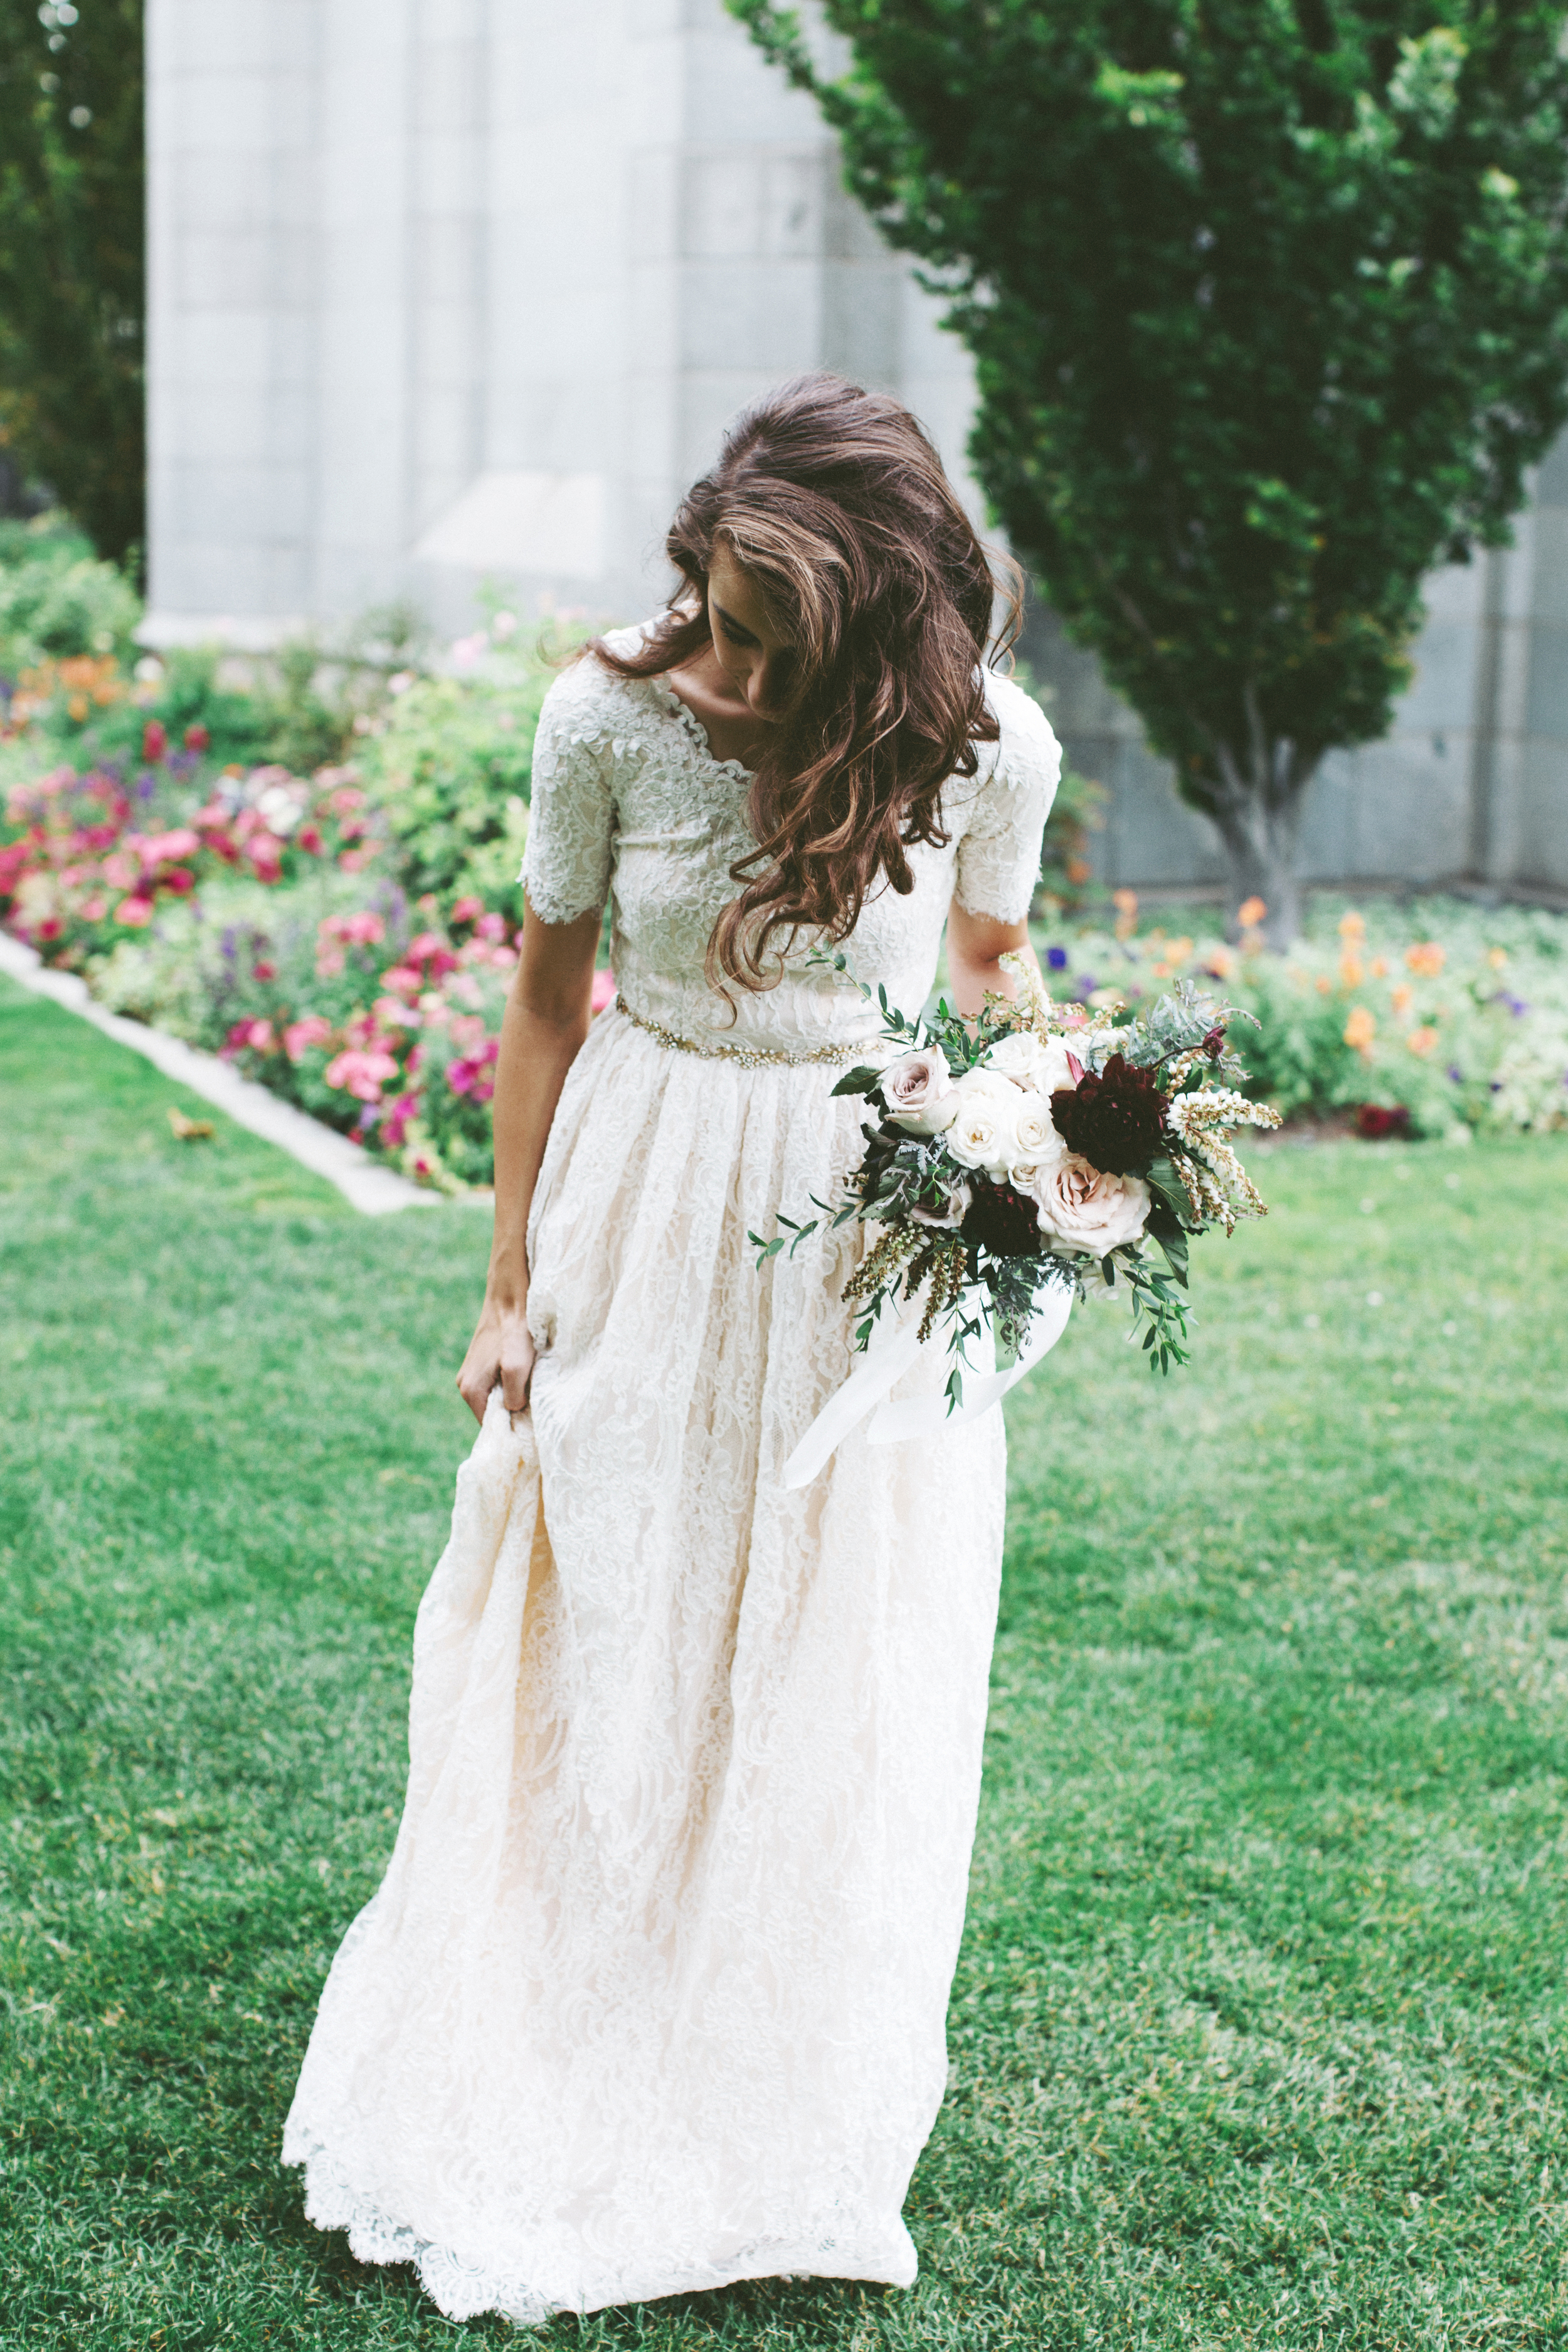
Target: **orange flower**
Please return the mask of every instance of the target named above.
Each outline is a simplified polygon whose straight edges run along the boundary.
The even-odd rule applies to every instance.
[[[1166,950],[1169,960],[1173,963],[1180,963],[1191,955],[1194,943],[1190,938],[1183,936],[1171,942]]]
[[[1222,945],[1217,945],[1206,950],[1203,962],[1203,968],[1210,976],[1222,980],[1227,979],[1236,968],[1237,959],[1229,949]]]
[[[1123,887],[1112,892],[1112,902],[1117,910],[1115,935],[1120,940],[1129,938],[1136,930],[1139,898],[1135,891]]]
[[[1406,1042],[1411,1052],[1424,1058],[1431,1053],[1438,1042],[1438,1034],[1436,1028],[1429,1025],[1422,1025],[1412,1031]]]
[[[1408,983],[1402,982],[1395,985],[1391,992],[1391,1003],[1395,1014],[1402,1017],[1408,1010],[1413,1001],[1414,992]]]
[[[1358,1005],[1350,1012],[1343,1034],[1344,1042],[1365,1056],[1369,1055],[1376,1026],[1373,1013],[1364,1006]]]
[[[1408,968],[1420,977],[1436,977],[1440,973],[1446,962],[1446,950],[1440,943],[1430,941],[1413,945],[1407,950],[1405,960]]]
[[[1331,991],[1332,984],[1328,976],[1324,974],[1319,974],[1316,979],[1314,983],[1318,992],[1322,995],[1328,995]]]
[[[1380,956],[1373,959],[1369,967],[1372,977],[1380,980],[1386,977],[1389,968],[1385,959]]]
[[[1239,926],[1244,929],[1255,929],[1262,922],[1268,913],[1267,902],[1260,897],[1254,895],[1243,901],[1237,909],[1237,919]]]
[[[1366,928],[1365,918],[1353,910],[1346,913],[1342,919],[1338,926],[1340,936],[1348,942],[1359,942],[1364,939]]]
[[[1500,970],[1507,963],[1508,958],[1507,951],[1501,948],[1494,947],[1488,951],[1487,961],[1494,969]]]
[[[1359,956],[1348,951],[1342,956],[1339,967],[1339,975],[1342,985],[1347,989],[1353,989],[1362,985],[1365,976],[1365,969]]]

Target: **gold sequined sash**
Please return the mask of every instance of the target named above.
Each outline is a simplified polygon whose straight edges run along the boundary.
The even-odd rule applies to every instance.
[[[691,1041],[636,1013],[619,994],[615,1008],[663,1047],[704,1058],[725,1059],[746,1068],[820,1065],[844,1062],[857,1055],[868,1055],[873,1051],[869,1041],[828,1045],[817,1048],[798,1051]]]

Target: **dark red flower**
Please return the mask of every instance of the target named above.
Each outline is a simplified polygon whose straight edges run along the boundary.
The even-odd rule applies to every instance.
[[[184,747],[192,752],[203,753],[210,747],[210,731],[204,726],[198,723],[192,725],[185,730],[184,740]]]
[[[1038,1254],[1044,1246],[1044,1238],[1038,1223],[1038,1202],[1007,1185],[997,1185],[983,1179],[975,1183],[971,1205],[961,1228],[963,1240],[984,1247],[996,1256],[1016,1256]]]
[[[1406,1133],[1411,1113],[1405,1105],[1384,1106],[1363,1102],[1356,1108],[1356,1129],[1364,1139],[1374,1139]]]
[[[1103,1173],[1121,1175],[1144,1170],[1162,1149],[1166,1098],[1152,1072],[1130,1065],[1120,1053],[1110,1055],[1100,1074],[1087,1074],[1075,1088],[1058,1089],[1051,1097],[1051,1119],[1068,1149]]]
[[[163,760],[167,748],[167,736],[165,727],[158,720],[150,720],[144,725],[142,743],[142,759],[149,763],[155,763]]]

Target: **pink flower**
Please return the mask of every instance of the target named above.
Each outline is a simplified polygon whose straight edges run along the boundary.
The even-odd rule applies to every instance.
[[[195,881],[195,873],[188,867],[177,866],[172,868],[161,877],[160,887],[177,896],[186,895],[194,889]]]
[[[199,754],[206,751],[210,744],[210,734],[208,730],[201,724],[193,724],[184,730],[184,743],[186,750]]]
[[[395,1028],[419,1024],[420,1013],[397,997],[384,995],[375,1000],[373,1010],[375,1018],[385,1027]]]
[[[261,1052],[272,1051],[276,1042],[271,1023],[261,1019],[247,1019],[234,1024],[228,1032],[222,1050],[226,1055],[247,1049]]]
[[[152,920],[153,908],[151,900],[139,895],[123,898],[114,910],[115,919],[124,925],[134,928],[143,927]]]
[[[500,913],[490,912],[480,916],[474,927],[477,936],[494,941],[504,940],[506,933],[505,919]]]
[[[381,976],[383,988],[405,996],[416,996],[422,986],[421,977],[418,971],[406,965],[396,964],[384,971]]]
[[[146,839],[142,845],[142,856],[149,863],[184,859],[197,853],[201,845],[199,835],[190,826],[183,826]]]
[[[268,960],[259,958],[253,967],[253,977],[259,982],[269,982],[277,978],[277,966]]]
[[[117,852],[104,861],[103,873],[105,880],[113,887],[128,891],[140,877],[140,862],[122,852]]]
[[[475,1063],[468,1058],[458,1057],[449,1064],[447,1072],[447,1081],[451,1091],[459,1096],[466,1096],[473,1089],[478,1073]]]
[[[405,1141],[407,1128],[418,1107],[418,1097],[413,1093],[406,1093],[397,1097],[387,1108],[380,1128],[380,1139],[385,1148],[399,1149]]]
[[[596,1014],[610,1006],[615,1001],[617,992],[616,980],[613,972],[607,970],[596,971],[594,976],[591,998],[591,1013]]]
[[[283,1031],[283,1046],[290,1064],[299,1065],[307,1051],[324,1045],[332,1035],[332,1024],[321,1015],[310,1015],[289,1024]]]
[[[363,806],[365,797],[363,791],[353,785],[345,784],[338,786],[331,794],[328,803],[332,813],[340,816],[345,815]]]
[[[368,848],[345,848],[340,852],[336,862],[342,870],[352,873],[361,870],[370,860],[374,853]]]
[[[462,924],[471,922],[484,914],[483,901],[473,896],[464,896],[455,904],[450,912],[450,921],[454,924]]]
[[[163,761],[167,749],[167,734],[163,723],[151,719],[144,727],[142,740],[142,759],[150,764]]]
[[[335,1056],[323,1074],[326,1085],[336,1089],[344,1089],[362,1103],[380,1103],[384,1084],[399,1074],[395,1059],[386,1052],[373,1050],[360,1051],[347,1050]]]
[[[101,921],[107,910],[107,899],[96,893],[83,902],[80,911],[83,920],[94,923]]]

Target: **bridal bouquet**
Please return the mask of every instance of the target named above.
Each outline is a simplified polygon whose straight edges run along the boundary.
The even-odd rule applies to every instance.
[[[849,1070],[832,1092],[864,1097],[874,1117],[863,1128],[867,1149],[841,1205],[813,1201],[823,1215],[800,1223],[780,1214],[778,1237],[750,1236],[763,1262],[818,1229],[857,1220],[882,1229],[844,1295],[862,1307],[855,1344],[866,1350],[886,1309],[903,1319],[920,1301],[919,1343],[942,1324],[951,1360],[947,1409],[962,1407],[968,1343],[991,1328],[999,1359],[1023,1369],[1058,1337],[1074,1298],[1124,1293],[1154,1370],[1185,1362],[1189,1238],[1266,1210],[1227,1139],[1237,1126],[1277,1127],[1279,1114],[1237,1091],[1247,1074],[1226,1040],[1233,1013],[1184,980],[1146,1011],[1092,1018],[1080,1007],[1056,1008],[1042,992],[1032,966],[1006,959],[1021,987],[1017,1003],[992,995],[973,1024],[939,1003],[934,1017],[912,1022],[878,992],[891,1057]],[[854,981],[846,955],[817,953]]]

